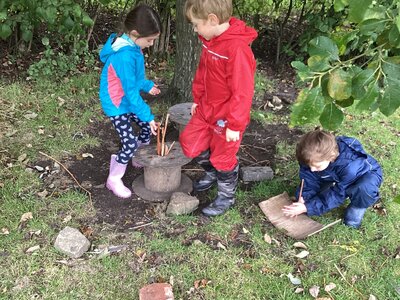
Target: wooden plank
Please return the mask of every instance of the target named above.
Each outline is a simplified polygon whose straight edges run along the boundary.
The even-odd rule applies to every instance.
[[[284,206],[292,204],[292,202],[289,197],[286,192],[259,203],[259,206],[270,222],[276,227],[281,230],[287,235],[295,239],[301,240],[313,234],[322,230],[324,226],[308,217],[307,215],[303,214],[297,216],[292,218],[284,215],[282,209]]]

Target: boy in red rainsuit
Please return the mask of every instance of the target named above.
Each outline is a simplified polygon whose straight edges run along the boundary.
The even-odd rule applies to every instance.
[[[256,62],[250,45],[257,36],[256,31],[248,26],[242,21],[232,17],[232,0],[188,0],[185,5],[186,16],[193,26],[193,30],[197,32],[202,43],[202,50],[198,68],[193,82],[192,91],[194,102],[191,109],[192,117],[179,138],[185,156],[191,157],[205,169],[206,173],[202,178],[194,183],[195,191],[206,191],[217,183],[219,193],[212,203],[202,210],[203,214],[210,216],[216,216],[222,214],[234,204],[238,178],[239,165],[236,155],[239,149],[243,134],[250,120],[250,112],[254,88],[254,78],[256,67]]]

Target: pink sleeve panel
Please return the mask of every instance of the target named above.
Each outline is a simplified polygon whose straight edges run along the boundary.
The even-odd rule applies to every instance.
[[[111,63],[110,64],[107,71],[108,73],[107,77],[108,83],[108,89],[109,95],[113,104],[118,108],[120,106],[122,99],[125,95],[123,90],[121,81],[119,77],[118,77],[114,68]]]

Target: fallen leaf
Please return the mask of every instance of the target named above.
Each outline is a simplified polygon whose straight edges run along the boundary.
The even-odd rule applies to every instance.
[[[309,252],[305,250],[302,251],[296,255],[295,256],[302,259],[303,258],[307,257],[309,254]]]
[[[333,300],[329,297],[319,297],[317,298],[315,299],[317,300]]]
[[[299,288],[296,288],[295,292],[294,290],[295,294],[297,294],[302,293],[304,290],[304,288],[303,288],[297,287]]]
[[[50,193],[45,189],[46,190],[41,191],[43,192],[38,192],[37,195],[41,198],[43,199],[44,198]]]
[[[336,288],[336,285],[333,283],[329,283],[329,284],[325,286],[324,290],[327,292],[331,291],[332,289]]]
[[[295,277],[290,273],[288,273],[287,276],[291,282],[291,283],[295,285],[299,285],[301,284],[301,280],[299,278]]]
[[[298,248],[307,249],[307,247],[304,243],[300,242],[295,242],[293,245],[293,247]]]
[[[83,235],[87,238],[89,238],[93,233],[93,229],[89,226],[82,226],[80,229]]]
[[[220,242],[218,242],[217,245],[218,248],[225,250],[227,250],[225,246]]]
[[[87,157],[94,158],[93,154],[89,153],[83,153],[82,156],[84,158],[89,158]]]
[[[6,235],[8,235],[10,233],[8,229],[8,228],[3,227],[1,230],[1,234]]]
[[[27,158],[27,154],[25,153],[21,154],[18,158],[18,161],[21,162],[22,162]]]
[[[22,223],[27,221],[31,219],[33,219],[33,217],[32,212],[29,212],[25,213],[21,216],[20,223]]]
[[[247,234],[248,233],[250,232],[244,227],[243,228],[243,233]]]
[[[376,296],[375,296],[371,294],[370,293],[368,300],[377,300]]]
[[[40,249],[40,246],[38,245],[31,247],[26,250],[25,253],[32,253]]]
[[[196,280],[194,281],[194,285],[195,289],[204,288],[210,283],[210,281],[206,279],[202,279],[200,280]]]
[[[316,285],[312,286],[309,290],[310,295],[315,298],[317,298],[319,293],[320,287],[318,286],[314,286]]]
[[[30,112],[24,115],[24,117],[25,119],[30,120],[34,119],[39,115],[33,112]]]
[[[270,236],[266,233],[265,235],[264,233],[264,240],[266,243],[271,244],[272,242],[272,240]]]
[[[70,221],[72,218],[72,216],[71,215],[67,215],[63,220],[62,223],[66,223]]]

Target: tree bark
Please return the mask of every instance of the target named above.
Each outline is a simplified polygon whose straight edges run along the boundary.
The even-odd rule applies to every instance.
[[[184,15],[184,0],[176,0],[176,52],[174,76],[168,92],[169,99],[173,103],[192,102],[192,96],[191,89],[193,77],[198,64],[198,60],[200,52],[200,43],[196,33],[194,33],[191,25],[187,21]]]

